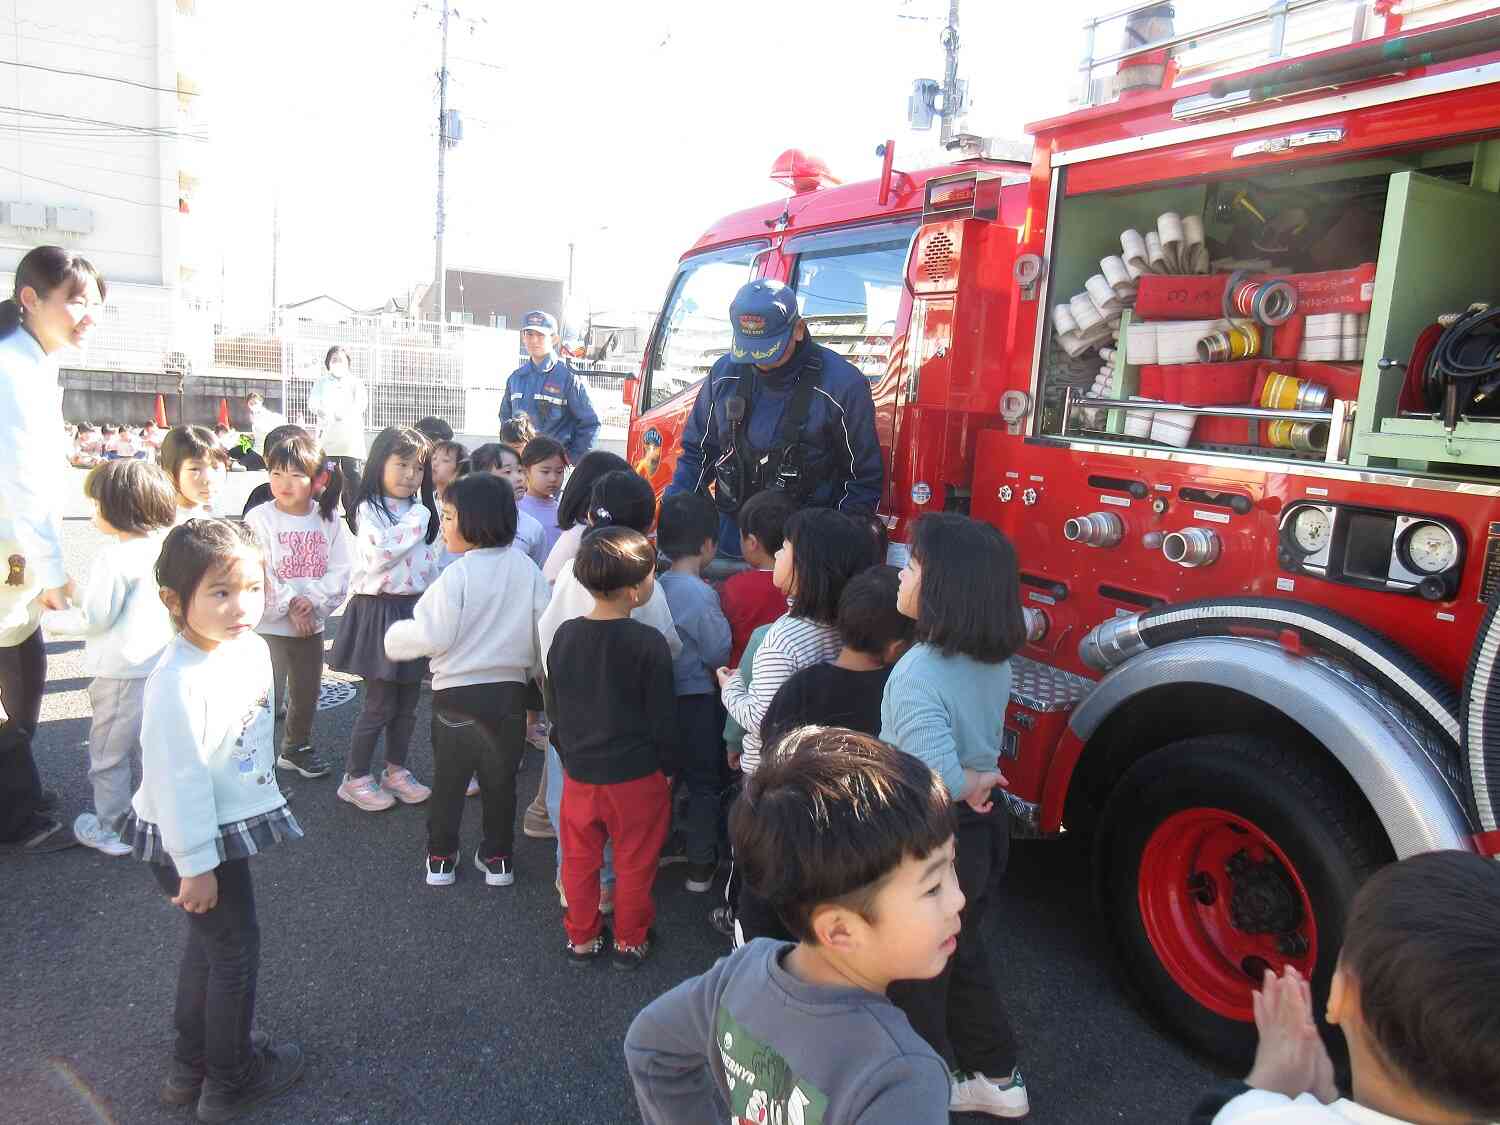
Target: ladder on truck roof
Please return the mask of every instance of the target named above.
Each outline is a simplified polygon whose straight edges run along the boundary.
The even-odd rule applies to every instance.
[[[1399,0],[1389,3],[1366,0],[1274,0],[1268,6],[1178,33],[1174,28],[1150,41],[1139,42],[1130,23],[1142,24],[1154,15],[1170,21],[1172,8],[1197,5],[1151,0],[1087,19],[1084,24],[1085,46],[1080,66],[1081,88],[1076,104],[1088,106],[1111,100],[1119,93],[1116,73],[1095,77],[1096,70],[1157,52],[1169,52],[1174,64],[1173,85],[1183,85],[1247,70],[1271,61],[1306,55],[1397,32],[1410,32],[1498,7],[1493,0]],[[1101,29],[1117,24],[1126,47],[1096,56]]]

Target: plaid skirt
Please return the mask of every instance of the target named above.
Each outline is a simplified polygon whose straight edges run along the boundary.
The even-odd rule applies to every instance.
[[[288,807],[283,807],[249,818],[219,826],[215,841],[220,862],[247,858],[283,841],[301,838],[305,834]],[[121,835],[130,842],[134,858],[160,865],[172,865],[172,860],[165,847],[159,827],[153,823],[139,819],[132,810]]]

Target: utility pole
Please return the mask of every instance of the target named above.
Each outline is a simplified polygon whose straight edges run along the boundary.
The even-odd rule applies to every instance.
[[[949,0],[948,24],[941,36],[946,58],[945,76],[942,89],[942,105],[940,143],[946,147],[954,136],[956,119],[961,108],[961,97],[958,79],[959,27],[959,0]]]
[[[444,196],[446,153],[449,146],[447,112],[449,0],[442,0],[441,17],[441,62],[438,74],[439,96],[435,261],[436,306],[439,324],[439,339],[446,329],[446,282],[444,244],[445,220],[445,200]]]

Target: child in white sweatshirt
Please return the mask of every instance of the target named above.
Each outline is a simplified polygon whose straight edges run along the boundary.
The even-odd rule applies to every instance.
[[[459,835],[466,785],[476,772],[480,780],[484,833],[473,862],[489,886],[509,886],[514,880],[512,857],[516,808],[516,777],[525,747],[525,688],[539,666],[538,622],[548,603],[549,589],[537,566],[516,541],[516,505],[507,482],[488,474],[474,474],[453,481],[442,501],[442,533],[447,550],[458,557],[416,603],[413,619],[390,625],[385,638],[386,654],[393,660],[431,659],[432,687],[433,794],[429,806],[426,883],[445,887],[455,882],[459,853]]]
[[[68,609],[46,612],[41,621],[50,634],[85,638],[84,671],[93,677],[89,688],[92,716],[89,742],[90,776],[94,794],[94,811],[81,813],[74,822],[73,832],[79,843],[111,856],[124,856],[132,850],[119,834],[130,808],[133,764],[138,773],[141,756],[140,739],[146,679],[173,635],[170,618],[158,595],[154,569],[163,539],[175,522],[177,503],[170,477],[154,464],[131,459],[100,463],[85,477],[84,492],[94,503],[94,527],[114,541],[95,555],[81,602]]]
[[[331,771],[312,745],[312,731],[324,665],[324,626],[327,618],[341,606],[347,594],[352,563],[351,541],[337,510],[343,478],[337,461],[326,458],[322,449],[308,434],[291,434],[265,450],[273,501],[250,509],[244,521],[255,535],[267,563],[266,611],[258,627],[270,650],[275,693],[286,702],[286,717],[277,765],[307,778],[323,778]]]
[[[274,844],[303,835],[277,785],[274,766],[271,664],[265,641],[253,631],[264,607],[264,561],[249,532],[237,523],[197,518],[168,533],[155,568],[161,597],[178,632],[147,681],[142,732],[143,774],[127,829],[136,856],[149,863],[163,892],[188,914],[189,934],[176,985],[174,1060],[160,1095],[169,1105],[196,1103],[199,1122],[227,1121],[291,1085],[302,1074],[303,1058],[299,1046],[251,1036],[261,942],[248,859]]]
[[[430,483],[425,480],[424,467],[429,448],[426,437],[411,427],[391,426],[380,432],[372,444],[359,487],[356,511],[355,565],[350,584],[352,594],[332,650],[329,667],[365,678],[365,698],[353,728],[347,765],[336,796],[367,812],[392,808],[397,800],[414,805],[426,801],[432,793],[405,767],[426,660],[392,660],[386,655],[384,639],[390,625],[411,618],[418,598],[439,576],[438,518]],[[374,750],[384,733],[386,768],[378,785],[371,773]]]

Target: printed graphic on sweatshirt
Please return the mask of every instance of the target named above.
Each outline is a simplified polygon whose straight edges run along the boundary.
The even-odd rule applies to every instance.
[[[828,1103],[826,1095],[797,1076],[783,1057],[742,1027],[722,1005],[717,1012],[716,1026],[719,1051],[728,1090],[733,1125],[823,1125]]]
[[[256,785],[275,785],[274,772],[274,726],[270,693],[266,692],[245,707],[237,721],[238,729],[231,758],[243,780]]]
[[[276,554],[274,573],[277,579],[284,582],[294,579],[320,579],[327,575],[330,549],[327,537],[321,529],[313,530],[284,530],[277,533],[278,550]]]

